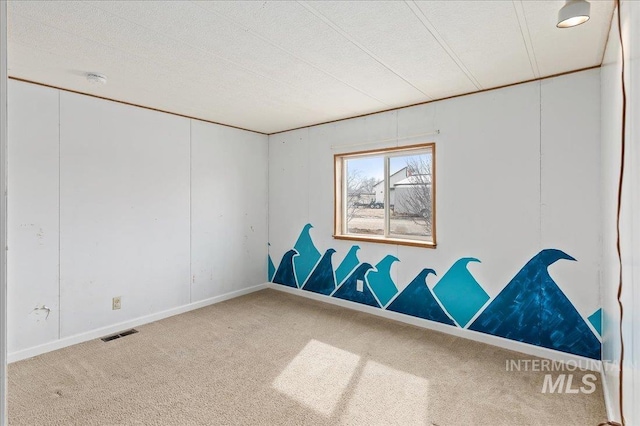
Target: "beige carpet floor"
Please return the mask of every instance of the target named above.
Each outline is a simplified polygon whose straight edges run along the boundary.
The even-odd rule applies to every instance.
[[[9,365],[9,421],[11,425],[415,425],[595,425],[606,417],[599,374],[593,394],[550,394],[541,392],[545,373],[506,371],[506,360],[532,358],[524,355],[272,290],[262,291],[139,327],[139,333],[108,342],[95,340]],[[579,387],[583,373],[576,372],[573,387]]]

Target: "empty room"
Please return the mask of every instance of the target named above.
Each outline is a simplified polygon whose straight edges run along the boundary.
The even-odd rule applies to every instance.
[[[2,425],[481,425],[640,426],[640,2],[583,0],[415,1],[116,1],[0,0],[0,247],[0,421]]]

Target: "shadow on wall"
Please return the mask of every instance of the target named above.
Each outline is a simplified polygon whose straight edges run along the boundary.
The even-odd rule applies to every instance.
[[[437,275],[434,269],[424,268],[400,293],[390,274],[392,263],[401,260],[389,254],[374,265],[360,261],[357,256],[358,246],[353,246],[335,270],[331,258],[337,251],[330,247],[323,255],[316,249],[310,234],[312,224],[306,224],[293,248],[285,253],[277,269],[269,255],[269,281],[279,284],[424,319],[594,359],[601,359],[601,342],[574,306],[551,277],[548,271],[549,266],[560,260],[576,261],[573,257],[557,249],[543,249],[526,263],[514,277],[489,304],[490,297],[467,268],[469,263],[481,261],[471,257],[461,258],[453,264],[432,289],[427,286],[426,279],[429,274]],[[599,334],[601,327],[601,308],[587,318]]]

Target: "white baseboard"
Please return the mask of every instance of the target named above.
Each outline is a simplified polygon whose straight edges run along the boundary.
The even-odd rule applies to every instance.
[[[261,284],[247,288],[235,291],[163,311],[123,322],[67,337],[51,342],[22,350],[13,352],[8,354],[8,363],[11,363],[52,351],[119,332],[130,328],[157,321],[162,319],[194,310],[241,296],[267,288],[268,284]]]
[[[536,346],[474,331],[450,326],[394,312],[384,310],[344,300],[272,283],[265,283],[244,289],[163,311],[61,339],[41,345],[8,354],[8,362],[11,363],[52,351],[112,334],[130,328],[149,323],[214,304],[264,289],[269,288],[323,302],[428,329],[488,344],[529,355],[567,363],[574,363],[578,366],[596,371],[603,371],[601,362],[583,357]],[[602,374],[605,393],[605,401],[608,417],[611,418],[611,401],[604,385],[604,374]]]
[[[268,288],[339,306],[393,320],[471,340],[489,344],[499,347],[533,356],[571,364],[586,369],[600,372],[602,367],[601,361],[524,343],[482,333],[471,330],[454,327],[436,322],[364,305],[299,289],[293,288],[278,284],[266,283]]]

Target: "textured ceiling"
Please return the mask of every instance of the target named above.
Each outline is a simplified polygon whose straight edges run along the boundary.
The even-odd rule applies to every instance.
[[[216,1],[9,1],[9,76],[266,133],[275,132],[496,87],[575,70],[600,65],[614,6],[613,1],[591,1],[591,21],[576,28],[559,30],[555,26],[557,13],[564,1],[457,1],[295,2],[273,1],[246,2]],[[83,76],[88,71],[106,73],[110,82],[105,86],[91,86]]]

